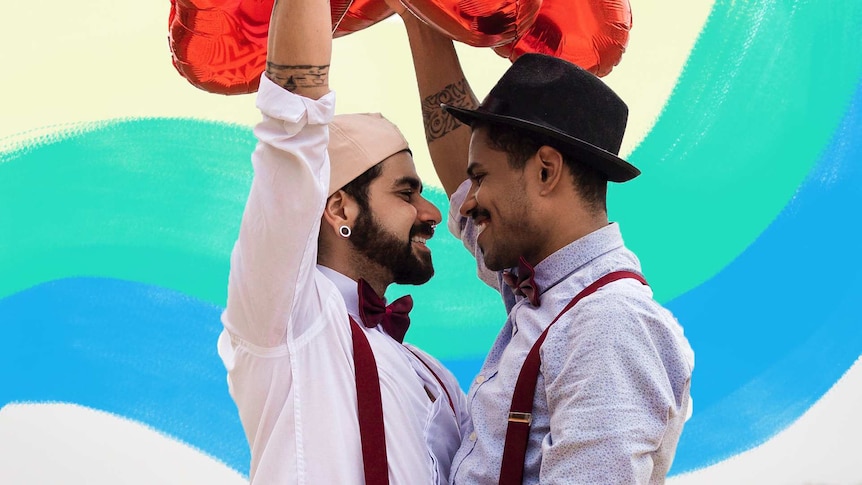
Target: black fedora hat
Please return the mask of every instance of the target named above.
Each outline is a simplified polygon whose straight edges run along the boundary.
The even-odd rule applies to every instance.
[[[639,170],[618,156],[627,121],[628,109],[624,102],[596,76],[565,60],[542,54],[524,54],[517,59],[503,75],[476,110],[470,110],[443,104],[443,108],[461,122],[470,125],[477,121],[504,124],[530,131],[554,142],[552,146],[605,174],[610,181],[625,182],[639,175]]]

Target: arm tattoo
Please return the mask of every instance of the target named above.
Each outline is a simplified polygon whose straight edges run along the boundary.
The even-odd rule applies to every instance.
[[[328,79],[329,65],[316,66],[308,65],[282,65],[267,61],[267,65],[266,72],[268,77],[277,84],[292,92],[300,88],[324,86],[328,83]]]
[[[440,107],[440,103],[467,108],[475,108],[475,103],[469,93],[469,87],[465,78],[463,78],[455,83],[449,85],[439,92],[425,98],[422,102],[422,111],[426,137],[427,142],[431,142],[442,137],[463,125]]]

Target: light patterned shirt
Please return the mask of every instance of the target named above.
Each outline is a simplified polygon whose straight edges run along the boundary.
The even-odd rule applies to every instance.
[[[676,319],[653,299],[651,289],[630,278],[611,283],[581,301],[551,327],[541,350],[541,366],[536,391],[524,472],[524,484],[662,484],[671,464],[689,406],[690,379],[694,361],[693,353]],[[617,224],[612,223],[564,247],[535,265],[535,280],[540,290],[540,307],[533,307],[526,298],[516,297],[502,281],[501,274],[486,269],[476,243],[476,229],[472,221],[457,213],[471,182],[465,181],[450,200],[449,228],[476,257],[480,277],[502,294],[509,315],[471,387],[467,398],[473,424],[453,461],[450,484],[485,484],[498,483],[510,404],[518,374],[527,354],[537,338],[577,293],[607,273],[623,270],[641,273],[638,258],[625,247]]]

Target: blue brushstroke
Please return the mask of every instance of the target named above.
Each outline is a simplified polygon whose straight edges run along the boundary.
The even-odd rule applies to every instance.
[[[793,422],[831,387],[862,354],[862,316],[858,310],[862,288],[862,267],[855,260],[862,238],[862,229],[853,214],[862,204],[862,82],[833,139],[798,192],[767,230],[738,258],[712,279],[667,304],[682,323],[697,355],[692,388],[696,411],[682,435],[673,469],[678,474],[708,465],[760,444]]]
[[[69,402],[108,412],[142,423],[199,449],[247,475],[250,455],[235,406],[228,393],[224,368],[216,352],[216,339],[221,328],[219,308],[176,292],[142,284],[112,279],[72,278],[45,283],[0,300],[0,320],[3,332],[9,343],[0,356],[0,406],[13,402]]]

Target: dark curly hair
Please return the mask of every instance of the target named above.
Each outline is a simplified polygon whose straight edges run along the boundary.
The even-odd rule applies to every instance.
[[[375,179],[381,175],[382,171],[382,162],[373,166],[343,187],[341,189],[354,199],[363,211],[369,210],[369,196],[368,192],[369,186]]]

